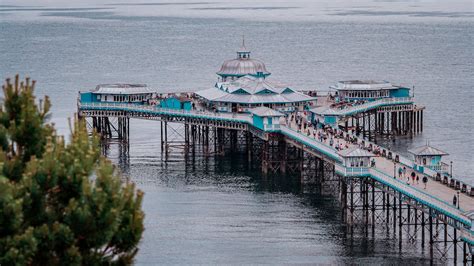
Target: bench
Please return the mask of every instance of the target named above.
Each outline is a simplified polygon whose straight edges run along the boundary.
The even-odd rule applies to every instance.
[[[444,184],[448,184],[448,177],[446,176],[444,176],[442,184],[443,183]]]
[[[456,190],[460,190],[461,186],[460,181],[457,181],[456,179],[455,184],[455,188]]]

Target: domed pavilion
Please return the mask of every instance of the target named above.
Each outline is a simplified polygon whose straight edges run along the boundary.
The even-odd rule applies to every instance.
[[[195,93],[205,104],[209,108],[219,112],[249,112],[254,108],[264,106],[282,112],[287,112],[302,111],[309,105],[314,105],[317,99],[297,91],[282,83],[268,81],[267,77],[272,74],[267,70],[265,65],[262,61],[250,58],[250,52],[245,46],[244,40],[241,47],[237,52],[237,58],[225,61],[217,73],[219,79],[215,86],[211,88],[199,91]]]
[[[245,42],[243,39],[241,48],[237,52],[237,58],[231,60],[227,60],[222,64],[221,68],[217,73],[221,78],[221,82],[231,81],[235,80],[241,77],[248,75],[256,77],[262,77],[264,78],[270,75],[271,73],[267,71],[265,65],[262,61],[250,58],[250,52],[245,46]]]

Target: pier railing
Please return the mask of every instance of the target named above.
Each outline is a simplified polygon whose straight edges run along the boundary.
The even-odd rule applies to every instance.
[[[432,208],[463,223],[465,225],[469,227],[471,226],[471,219],[464,214],[465,211],[457,208],[447,202],[446,202],[412,186],[408,186],[403,182],[379,170],[374,168],[370,168],[369,172],[372,178],[376,179],[377,181],[390,187],[410,197],[415,199]]]
[[[337,173],[347,177],[356,177],[369,176],[382,184],[386,185],[397,191],[430,207],[464,224],[464,227],[470,227],[472,222],[469,217],[465,215],[465,210],[456,208],[456,207],[449,203],[433,196],[424,191],[412,186],[410,186],[388,174],[387,174],[376,168],[370,167],[346,167],[341,164],[337,163],[335,165],[335,170]]]
[[[365,112],[374,108],[375,108],[386,105],[401,104],[410,104],[414,102],[412,97],[399,97],[397,98],[386,98],[373,101],[358,105],[336,110],[337,114],[341,116],[346,116],[351,115],[356,113]]]
[[[265,124],[264,126],[264,130],[267,131],[279,131],[281,127],[280,124],[273,124],[269,125]]]
[[[335,170],[337,173],[342,175],[346,177],[351,176],[349,177],[363,176],[367,176],[371,173],[369,173],[369,168],[367,167],[344,167],[344,166],[339,164],[335,164]]]
[[[438,165],[425,166],[437,172],[446,173],[449,171],[449,167],[450,167],[449,165],[443,162],[442,162]]]
[[[242,114],[230,113],[189,110],[161,108],[156,106],[148,105],[113,103],[78,103],[80,110],[100,110],[123,111],[139,112],[143,113],[161,115],[173,115],[209,119],[217,119],[252,124],[251,116],[248,114]],[[332,159],[338,161],[342,160],[334,148],[333,148],[315,140],[283,125],[276,124],[272,125],[264,125],[264,131],[278,131],[288,136],[293,139],[298,141],[326,155]]]
[[[296,140],[305,145],[317,150],[336,161],[342,161],[341,157],[334,148],[326,145],[320,142],[313,138],[309,137],[290,128],[286,126],[281,125],[280,128],[280,132],[285,135],[291,138],[292,139]]]
[[[446,176],[449,176],[449,180],[454,180],[454,186],[452,182],[446,181],[445,185],[447,186],[456,187],[456,183],[460,184],[458,189],[464,187],[463,192],[466,193],[474,189],[472,185],[455,178],[447,174],[449,166],[448,164],[442,162],[440,166],[436,167],[424,167],[423,174],[424,174],[434,179],[437,174],[442,174]],[[366,147],[367,146],[372,145],[372,149],[378,149],[382,152],[383,150],[387,151],[385,156],[388,156],[388,152],[392,154],[391,160],[395,161],[398,156],[398,163],[399,163],[415,170],[415,164],[416,165],[415,161],[399,153],[379,145],[373,142],[349,132],[343,133],[348,135],[354,137],[360,142],[364,141]],[[332,126],[333,130],[334,129],[340,130],[336,127]],[[441,179],[436,181],[442,181]]]
[[[243,114],[230,113],[214,112],[205,111],[189,110],[178,109],[162,108],[157,106],[149,105],[130,104],[112,103],[79,103],[79,108],[82,110],[103,110],[126,111],[137,112],[153,114],[170,115],[174,115],[187,117],[202,118],[224,120],[246,123],[251,122],[249,115]]]

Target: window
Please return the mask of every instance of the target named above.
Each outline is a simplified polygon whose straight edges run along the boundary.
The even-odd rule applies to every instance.
[[[233,94],[249,94],[249,93],[241,88],[233,92]]]
[[[274,92],[270,90],[266,89],[265,89],[261,91],[260,91],[257,93],[255,94],[274,94]]]

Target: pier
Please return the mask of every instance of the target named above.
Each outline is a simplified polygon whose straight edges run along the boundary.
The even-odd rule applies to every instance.
[[[305,134],[294,124],[286,123],[267,125],[262,129],[255,125],[251,114],[218,113],[202,111],[165,109],[153,106],[113,103],[84,103],[78,102],[79,116],[98,122],[90,124],[99,132],[106,132],[106,138],[113,137],[125,140],[129,137],[129,119],[159,120],[162,146],[165,153],[178,146],[188,153],[192,154],[197,145],[202,145],[208,156],[224,153],[226,147],[246,147],[250,162],[260,162],[263,174],[282,173],[300,174],[302,182],[319,182],[323,185],[327,185],[340,200],[344,213],[344,218],[349,226],[360,226],[373,227],[379,224],[393,224],[393,230],[398,231],[401,243],[402,232],[409,233],[409,237],[425,246],[429,247],[430,252],[437,253],[456,262],[471,263],[474,244],[473,215],[472,210],[466,209],[474,207],[473,188],[464,184],[465,192],[459,194],[461,207],[457,208],[449,203],[458,190],[437,180],[433,176],[420,173],[414,169],[415,162],[380,146],[384,155],[375,156],[375,167],[366,166],[350,167],[343,164],[344,159],[336,149]],[[404,179],[394,178],[394,170],[400,166],[404,166],[419,175],[431,178],[424,190],[422,184],[407,184]],[[177,123],[184,124],[184,132],[179,132],[183,137],[179,143],[169,141]],[[363,141],[368,145],[373,144],[351,133],[343,133],[347,136],[356,137],[359,144]],[[445,249],[447,242],[451,248]],[[387,158],[390,152],[392,159]],[[313,179],[323,176],[318,180]]]
[[[441,158],[445,153],[429,146],[413,151],[414,158],[409,158],[377,143],[377,136],[390,136],[422,134],[424,107],[416,105],[408,87],[385,82],[361,81],[351,81],[339,82],[332,94],[321,96],[316,91],[304,93],[279,83],[271,83],[266,79],[270,74],[261,61],[250,59],[250,52],[243,45],[237,53],[237,58],[225,62],[218,73],[219,79],[213,88],[197,92],[161,94],[144,85],[120,84],[99,85],[94,91],[80,92],[77,104],[78,116],[86,121],[90,129],[99,133],[104,140],[114,139],[127,142],[130,134],[130,119],[150,120],[150,126],[159,127],[161,148],[163,160],[167,160],[172,151],[179,150],[185,156],[195,156],[197,148],[206,156],[219,156],[238,150],[246,154],[248,161],[260,168],[264,176],[279,175],[297,177],[301,184],[315,184],[324,192],[338,198],[343,212],[342,218],[350,230],[361,228],[368,232],[378,226],[385,226],[398,235],[399,245],[407,242],[427,249],[431,257],[439,257],[455,264],[473,265],[474,247],[474,188],[454,178],[447,165],[441,162]],[[454,195],[457,200],[456,205],[452,203]]]

